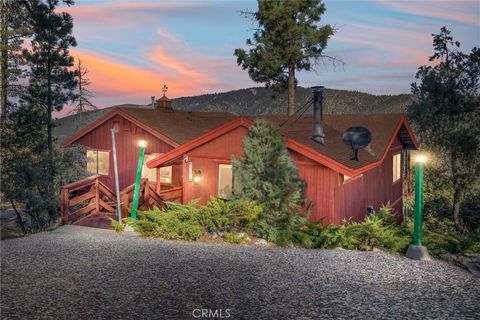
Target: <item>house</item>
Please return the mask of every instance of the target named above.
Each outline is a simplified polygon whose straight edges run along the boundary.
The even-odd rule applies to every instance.
[[[111,128],[115,128],[119,174],[119,181],[120,189],[123,189],[134,182],[136,172],[138,155],[138,141],[143,140],[147,142],[147,146],[145,150],[145,160],[148,161],[189,141],[234,118],[233,114],[222,112],[192,112],[172,110],[171,101],[165,95],[149,108],[132,108],[116,107],[89,125],[74,134],[64,141],[64,147],[77,144],[86,147],[86,155],[90,160],[87,164],[87,170],[92,174],[98,174],[102,177],[99,179],[113,191],[115,187],[112,148]],[[169,166],[158,170],[159,180],[164,188],[181,184],[181,166]],[[152,181],[157,181],[157,170],[151,170],[145,166],[142,171],[142,175]]]
[[[120,188],[130,185],[134,182],[138,153],[137,140],[147,140],[146,155],[142,176],[154,183],[157,192],[173,188],[181,192],[181,200],[184,204],[193,199],[199,199],[203,205],[212,196],[226,199],[232,190],[233,178],[231,162],[232,156],[239,158],[243,156],[242,142],[255,118],[236,116],[230,113],[177,111],[171,108],[171,103],[165,96],[157,101],[156,108],[116,108],[65,141],[64,145],[80,144],[87,147],[87,156],[93,160],[86,167],[92,173],[102,174],[102,181],[112,189],[114,185],[111,150],[111,127],[116,130]],[[285,116],[261,116],[278,128],[286,140],[286,145],[299,171],[299,175],[306,183],[306,192],[312,220],[322,220],[326,223],[338,224],[345,220],[360,220],[364,218],[370,205],[376,210],[382,205],[388,203],[398,212],[402,212],[405,179],[409,176],[409,150],[419,148],[404,114],[372,114],[368,115],[324,115],[322,123],[325,136],[325,144],[316,143],[311,138],[314,120],[313,116],[305,116],[287,125],[282,125],[289,118]],[[342,136],[346,129],[360,125],[369,129],[373,137],[369,146],[358,151],[358,160],[351,160],[351,150],[342,142]]]

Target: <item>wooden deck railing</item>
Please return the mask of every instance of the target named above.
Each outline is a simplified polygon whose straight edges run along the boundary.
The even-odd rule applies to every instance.
[[[94,175],[81,180],[61,187],[61,215],[62,223],[67,223],[80,217],[95,212],[106,211],[111,213],[115,213],[115,195],[108,187],[99,180],[100,175]]]
[[[155,191],[155,187],[150,184],[147,179],[142,179],[140,183],[139,197],[138,208],[141,210],[145,210],[150,209],[155,206],[162,208],[165,206],[164,202],[165,200]],[[128,217],[128,212],[132,205],[133,200],[134,184],[133,184],[123,189],[120,193],[120,197],[122,205],[121,208],[122,214],[122,218]]]
[[[182,200],[182,187],[175,187],[167,190],[163,190],[158,193],[161,198],[165,201],[176,201],[181,202]]]
[[[99,180],[100,175],[94,175],[81,180],[61,187],[61,215],[62,223],[66,224],[83,216],[98,212],[116,213],[116,195],[106,185]],[[176,187],[156,193],[155,186],[146,179],[142,179],[140,184],[138,208],[141,210],[147,210],[155,206],[162,208],[165,206],[165,201],[181,201],[182,197],[182,187]],[[121,190],[120,195],[122,218],[128,217],[133,200],[134,184],[133,184]]]

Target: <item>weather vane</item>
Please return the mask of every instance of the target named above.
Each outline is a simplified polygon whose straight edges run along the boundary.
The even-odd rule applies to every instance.
[[[162,90],[164,95],[165,97],[165,95],[168,90],[168,86],[165,84],[164,83]]]

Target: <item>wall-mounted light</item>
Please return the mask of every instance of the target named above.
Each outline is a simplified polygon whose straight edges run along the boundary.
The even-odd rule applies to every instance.
[[[200,170],[196,170],[193,175],[193,181],[195,184],[199,184],[201,180],[201,172]]]
[[[142,148],[145,148],[147,146],[147,142],[144,140],[139,140],[138,142],[138,146]]]

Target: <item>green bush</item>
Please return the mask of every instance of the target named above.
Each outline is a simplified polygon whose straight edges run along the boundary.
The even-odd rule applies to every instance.
[[[118,232],[123,232],[125,228],[125,227],[122,223],[117,221],[117,220],[110,218],[112,225],[113,226],[115,231]]]
[[[193,201],[186,205],[170,202],[166,202],[166,208],[164,209],[155,208],[148,211],[139,211],[137,220],[131,220],[130,222],[135,230],[144,236],[149,236],[158,237],[166,239],[187,240],[196,240],[202,235],[202,227],[199,222],[197,217],[198,213],[196,206],[197,201]]]
[[[208,204],[200,209],[198,213],[198,219],[208,232],[213,232],[237,229],[244,229],[251,231],[253,228],[258,216],[262,211],[262,207],[258,205],[253,201],[238,199],[227,201],[211,197],[211,198]]]
[[[226,242],[235,244],[239,244],[244,243],[247,237],[245,235],[241,235],[237,233],[230,232],[226,232],[225,234],[224,232],[223,238],[225,241]]]

